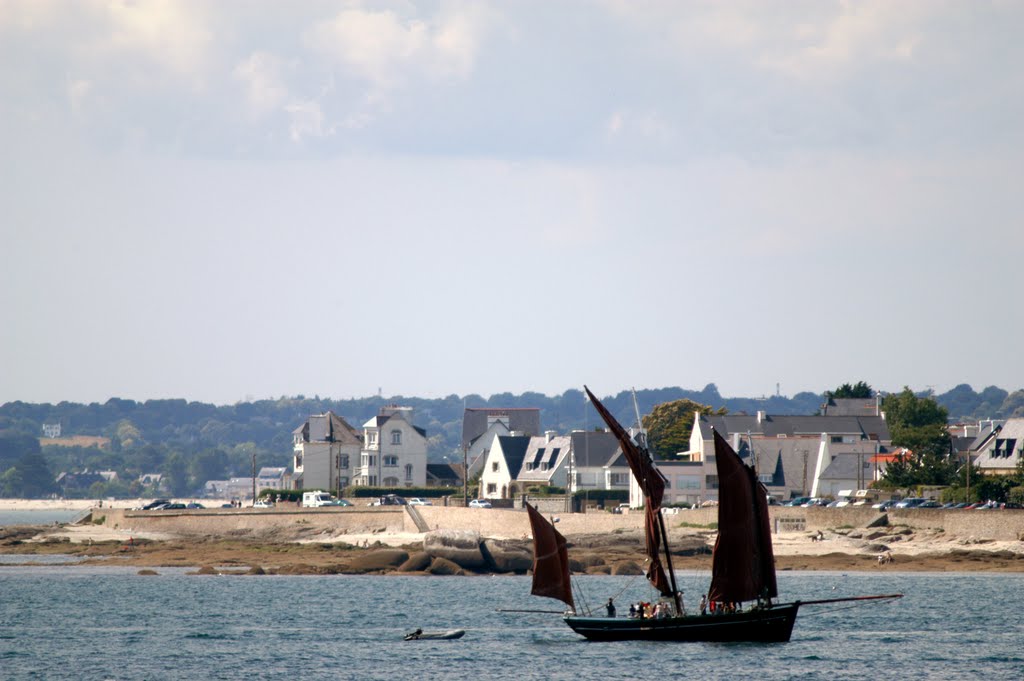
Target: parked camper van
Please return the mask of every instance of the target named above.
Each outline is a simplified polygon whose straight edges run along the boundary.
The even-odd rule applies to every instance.
[[[316,491],[312,492],[304,492],[303,495],[302,506],[307,508],[314,507],[330,506],[335,504],[330,494],[322,491]]]

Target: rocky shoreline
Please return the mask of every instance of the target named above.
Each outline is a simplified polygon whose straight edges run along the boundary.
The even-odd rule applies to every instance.
[[[305,536],[191,538],[132,535],[99,526],[69,526],[0,528],[0,554],[41,555],[72,555],[81,561],[76,564],[137,567],[141,574],[158,574],[160,568],[194,568],[197,574],[303,575],[356,574],[396,575],[481,575],[526,574],[532,565],[532,547],[526,539],[493,539],[468,531],[441,530],[421,534],[399,533],[346,537],[344,541],[321,541]],[[1024,572],[1024,542],[999,542],[967,537],[950,537],[941,532],[915,531],[906,528],[842,529],[821,533],[786,533],[773,537],[778,570],[988,572]],[[575,574],[637,575],[643,573],[643,538],[640,530],[607,534],[568,535],[571,568]],[[671,533],[673,567],[678,570],[710,571],[710,553],[715,534],[713,530],[676,530]],[[878,555],[891,555],[894,561],[880,565]]]

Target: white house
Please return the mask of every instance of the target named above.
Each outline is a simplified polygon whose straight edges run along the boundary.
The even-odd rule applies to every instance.
[[[515,477],[518,484],[514,486],[515,491],[521,493],[531,486],[540,485],[559,487],[566,487],[568,480],[568,463],[571,456],[572,443],[570,436],[559,436],[553,431],[546,431],[544,435],[530,438],[521,468]]]
[[[514,482],[519,475],[528,450],[535,440],[543,442],[543,438],[533,438],[526,436],[496,436],[483,461],[480,483],[480,495],[486,498],[497,499],[512,498],[522,491]]]
[[[544,435],[532,437],[520,436],[498,436],[490,448],[482,468],[481,479],[482,495],[488,498],[512,498],[525,492],[530,486],[543,485],[567,488],[570,493],[582,490],[628,489],[630,473],[614,435],[605,431],[576,431],[566,436],[559,436],[553,431],[547,431]]]
[[[630,470],[616,438],[610,431],[583,431],[575,431],[570,435],[571,469],[570,492],[592,490],[628,490],[631,476]]]
[[[468,475],[470,480],[481,472],[485,455],[491,446],[496,436],[518,435],[535,436],[540,435],[540,410],[536,408],[465,408],[463,418],[462,446],[468,466]]]
[[[363,445],[358,468],[354,472],[353,484],[394,488],[427,486],[427,440],[425,430],[412,424],[413,408],[392,405],[381,409],[379,414],[365,423],[363,427]]]
[[[293,431],[293,485],[297,489],[339,490],[349,485],[353,476],[353,469],[358,465],[362,446],[361,435],[342,418],[329,411],[324,414],[310,416],[302,425]]]

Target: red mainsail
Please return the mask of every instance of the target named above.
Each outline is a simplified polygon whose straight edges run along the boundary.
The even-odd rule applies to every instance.
[[[649,559],[647,578],[655,588],[664,595],[673,595],[673,588],[661,562],[660,551],[662,540],[659,523],[661,505],[663,498],[666,481],[663,475],[654,465],[646,449],[641,450],[632,438],[589,389],[584,386],[587,396],[609,428],[616,437],[633,475],[637,481],[645,500],[645,532],[647,555]]]
[[[778,596],[765,489],[757,479],[754,469],[746,465],[718,432],[714,432],[716,464],[719,482],[718,534],[713,553],[712,580],[708,595],[709,600],[719,602],[738,602]]]
[[[564,602],[571,608],[575,609],[571,588],[566,539],[531,505],[526,504],[534,541],[533,585],[530,593],[534,595],[556,599]]]

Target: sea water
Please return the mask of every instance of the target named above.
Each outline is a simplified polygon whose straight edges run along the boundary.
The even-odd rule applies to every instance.
[[[571,632],[556,614],[498,612],[498,608],[560,611],[560,602],[529,596],[529,577],[233,576],[197,576],[184,569],[158,569],[159,576],[140,576],[135,568],[11,565],[0,568],[0,679],[376,679],[425,681],[432,679],[860,679],[1024,679],[1024,634],[1018,601],[1024,576],[1011,574],[783,572],[778,583],[785,600],[903,592],[906,597],[894,602],[806,606],[800,610],[791,642],[784,644],[590,643]],[[614,595],[622,613],[631,600],[652,598],[641,577],[582,576],[575,581],[595,608]],[[419,627],[426,630],[465,629],[463,639],[405,642],[402,635]],[[707,581],[707,574],[678,573],[691,608]]]

